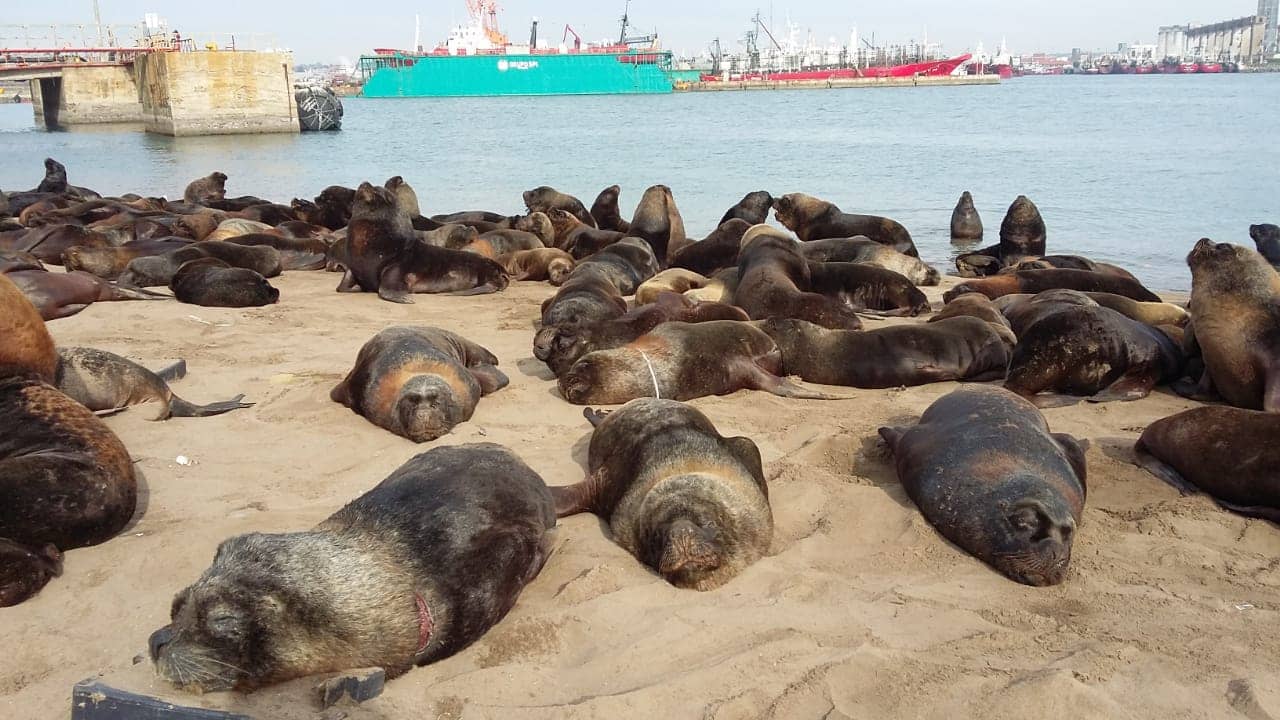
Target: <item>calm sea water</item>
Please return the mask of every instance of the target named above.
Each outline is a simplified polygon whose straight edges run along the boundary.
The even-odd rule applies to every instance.
[[[252,194],[279,200],[314,196],[322,187],[403,175],[416,189],[426,213],[483,208],[511,214],[522,210],[521,191],[544,183],[577,195],[589,205],[601,187],[620,183],[624,216],[651,183],[670,185],[692,235],[706,235],[729,206],[748,191],[805,192],[831,200],[847,211],[891,215],[909,227],[925,259],[950,267],[949,214],[962,190],[972,190],[991,241],[996,237],[1003,212],[1019,193],[1033,198],[1047,221],[1050,252],[1074,252],[1125,265],[1155,289],[1186,290],[1191,283],[1183,257],[1200,236],[1249,245],[1248,224],[1280,221],[1279,75],[1022,78],[996,86],[585,97],[347,100],[344,130],[340,133],[176,139],[117,129],[86,129],[49,133],[34,127],[30,106],[0,105],[0,189],[28,189],[39,183],[45,155],[64,162],[72,182],[112,194],[135,192],[179,197],[187,181],[219,169],[228,174],[230,195]]]

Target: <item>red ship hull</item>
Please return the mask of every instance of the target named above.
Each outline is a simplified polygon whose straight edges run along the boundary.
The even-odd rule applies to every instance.
[[[902,78],[918,76],[933,77],[950,75],[961,65],[969,60],[972,56],[968,54],[946,60],[917,63],[888,67],[849,68],[825,70],[774,72],[754,72],[735,76],[732,80],[781,82],[796,81],[820,81],[865,78]],[[718,75],[703,74],[700,80],[704,82],[718,82],[723,79]]]

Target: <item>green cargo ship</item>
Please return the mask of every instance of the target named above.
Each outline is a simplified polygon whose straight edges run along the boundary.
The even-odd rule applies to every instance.
[[[673,92],[673,82],[670,75],[672,56],[668,51],[624,50],[608,52],[589,51],[560,53],[491,53],[470,55],[412,54],[396,51],[364,56],[359,60],[365,79],[363,96],[374,98],[542,95],[646,94]]]

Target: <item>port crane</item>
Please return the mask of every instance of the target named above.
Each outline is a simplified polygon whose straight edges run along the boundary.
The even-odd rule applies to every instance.
[[[502,47],[508,44],[508,37],[498,29],[497,16],[500,9],[496,0],[467,0],[468,9],[473,19],[480,23],[487,37],[495,46]]]
[[[575,39],[574,50],[581,50],[582,39],[579,35],[570,25],[566,24],[562,38],[562,45],[567,43],[567,38],[571,33]]]

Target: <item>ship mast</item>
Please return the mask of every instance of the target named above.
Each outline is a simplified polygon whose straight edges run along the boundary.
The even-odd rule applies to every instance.
[[[629,8],[630,0],[626,0],[624,8],[624,14],[621,19],[621,29],[618,44],[622,45],[626,43],[626,36],[629,24]]]

